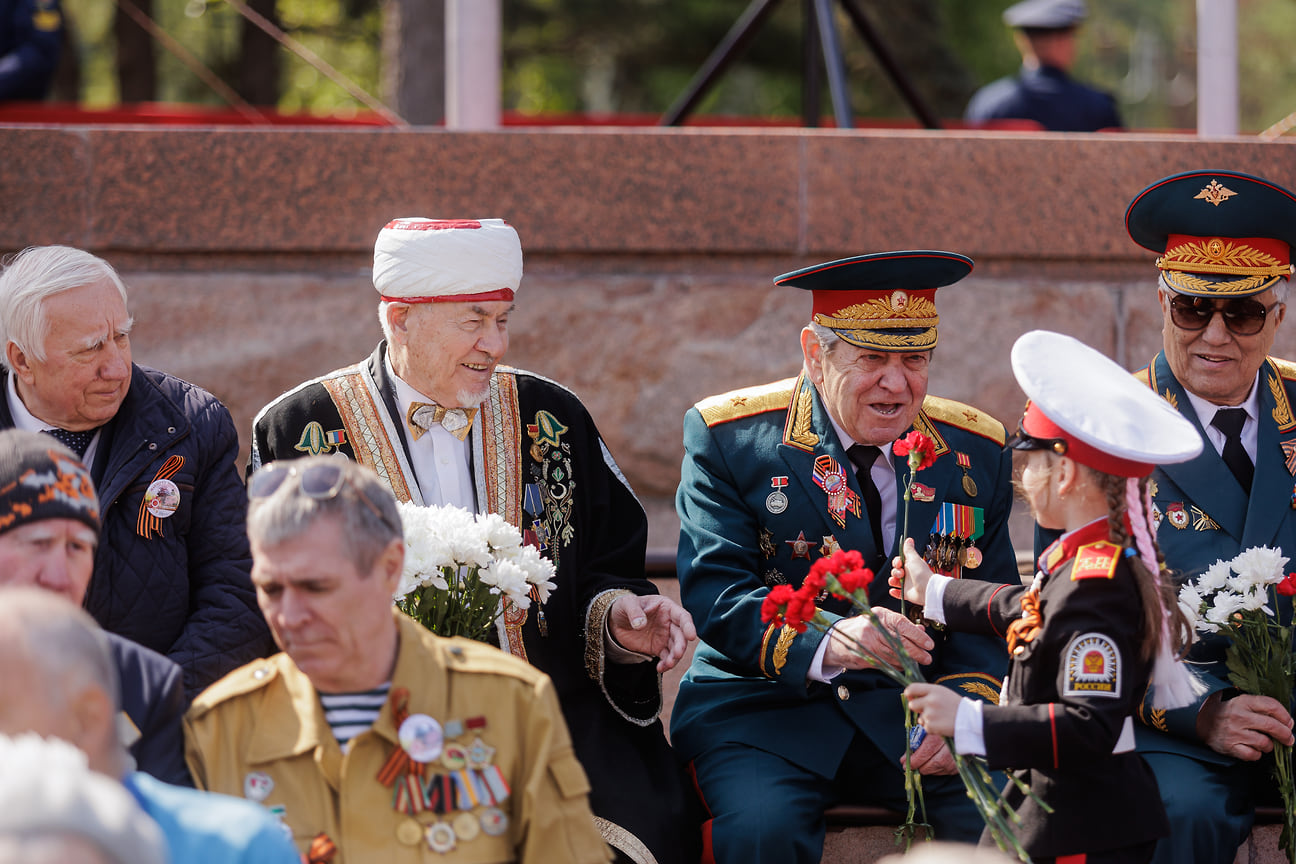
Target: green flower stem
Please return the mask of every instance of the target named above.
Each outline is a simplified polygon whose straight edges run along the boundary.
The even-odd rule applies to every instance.
[[[498,619],[501,607],[498,590],[482,582],[477,567],[452,568],[443,566],[439,572],[449,586],[444,591],[426,584],[397,601],[397,607],[431,631],[442,636],[461,636],[480,641],[488,641],[490,629]]]
[[[958,754],[951,739],[946,737],[944,741],[955,761],[959,776],[991,835],[1001,850],[1014,855],[1022,862],[1029,862],[1030,858],[1015,836],[1015,827],[1021,818],[1004,800],[981,759]],[[835,574],[829,574],[826,581],[830,592],[838,596],[849,598],[854,606],[869,618],[874,627],[900,662],[899,668],[883,660],[879,656],[857,643],[848,647],[857,655],[869,659],[874,668],[884,673],[903,688],[912,683],[926,681],[920,668],[909,656],[898,638],[883,626],[868,601],[866,591],[844,592]],[[896,842],[909,847],[920,830],[928,840],[933,836],[931,826],[927,824],[920,774],[912,770],[907,758],[905,762],[906,775],[905,786],[908,803],[907,820],[896,830]],[[1053,811],[1022,782],[1009,772],[1009,778],[1016,788],[1032,798],[1047,812]],[[810,623],[821,631],[828,631],[832,625],[820,610]],[[906,747],[912,724],[912,714],[902,696],[906,720]],[[918,807],[922,808],[922,822],[916,820]]]

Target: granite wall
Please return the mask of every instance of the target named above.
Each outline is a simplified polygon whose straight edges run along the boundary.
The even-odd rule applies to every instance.
[[[772,276],[821,260],[894,248],[943,248],[966,253],[978,262],[972,277],[938,295],[942,321],[930,391],[974,403],[1012,424],[1024,400],[1009,371],[1008,352],[1017,334],[1041,326],[1071,333],[1135,368],[1153,355],[1160,341],[1151,255],[1133,244],[1122,229],[1125,205],[1145,185],[1170,172],[1216,166],[1257,173],[1296,189],[1296,142],[1204,141],[1177,136],[1004,134],[810,130],[508,130],[490,134],[413,131],[1,127],[0,134],[0,250],[58,242],[89,248],[120,267],[131,291],[136,359],[205,385],[229,405],[244,438],[259,407],[289,386],[365,356],[379,337],[367,268],[376,231],[393,216],[503,216],[521,232],[527,263],[507,360],[564,382],[582,396],[651,515],[650,547],[673,551],[676,530],[671,499],[679,474],[681,414],[703,396],[795,374],[799,366],[798,330],[808,315],[809,298],[797,289],[773,289]],[[1280,334],[1277,353],[1296,357],[1296,326]]]

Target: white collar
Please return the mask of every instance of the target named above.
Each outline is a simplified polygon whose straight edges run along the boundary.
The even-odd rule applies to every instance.
[[[1215,404],[1191,392],[1187,387],[1182,387],[1202,427],[1209,427],[1218,409],[1228,407],[1239,407],[1246,411],[1248,421],[1256,420],[1259,415],[1259,403],[1257,382],[1259,377],[1257,374],[1257,381],[1253,381],[1247,398],[1239,406],[1224,406]]]

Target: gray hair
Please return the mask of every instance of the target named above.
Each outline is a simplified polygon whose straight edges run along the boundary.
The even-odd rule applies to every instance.
[[[831,354],[844,340],[832,329],[812,321],[806,325],[818,341],[825,354]]]
[[[63,741],[27,734],[12,738],[0,735],[0,763],[6,767],[0,774],[0,864],[63,864],[70,861],[115,864],[164,864],[168,857],[163,833],[119,781],[91,770],[83,753]]]
[[[90,615],[61,596],[45,590],[24,586],[0,587],[0,633],[5,633],[13,640],[10,644],[21,659],[32,664],[45,684],[44,690],[55,705],[61,707],[76,693],[87,685],[99,687],[109,696],[114,707],[120,711],[121,704],[119,680],[107,636]]]
[[[393,304],[392,301],[382,300],[378,305],[377,315],[384,338],[389,344],[392,342],[392,333],[391,326],[388,319],[388,311]]]
[[[11,341],[25,354],[39,361],[45,361],[44,345],[49,329],[44,310],[44,301],[54,295],[71,289],[95,284],[107,280],[117,288],[125,306],[127,302],[126,289],[115,269],[106,261],[88,252],[70,246],[28,247],[12,259],[0,275],[0,349]],[[0,350],[0,361],[7,362]]]
[[[273,462],[261,468],[249,481],[250,502],[247,520],[247,530],[250,540],[259,545],[275,545],[293,539],[310,530],[317,520],[330,517],[339,523],[338,535],[345,553],[360,573],[367,573],[392,541],[403,539],[402,521],[393,495],[372,470],[339,456],[310,456],[299,460]],[[301,480],[305,473],[332,467],[342,471],[336,494],[316,498],[302,490]],[[261,475],[282,471],[287,475],[267,496],[257,497],[258,487],[270,482]]]

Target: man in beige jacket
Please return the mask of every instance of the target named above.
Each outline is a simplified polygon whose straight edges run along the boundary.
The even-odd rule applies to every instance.
[[[197,697],[186,719],[187,759],[198,786],[250,797],[278,813],[309,862],[451,862],[463,860],[606,862],[610,857],[588,809],[588,782],[576,757],[550,680],[538,669],[486,645],[437,637],[393,609],[392,598],[404,565],[402,526],[394,499],[372,471],[343,459],[314,457],[266,466],[251,479],[248,529],[254,557],[253,580],[261,607],[282,653],[234,671]]]

